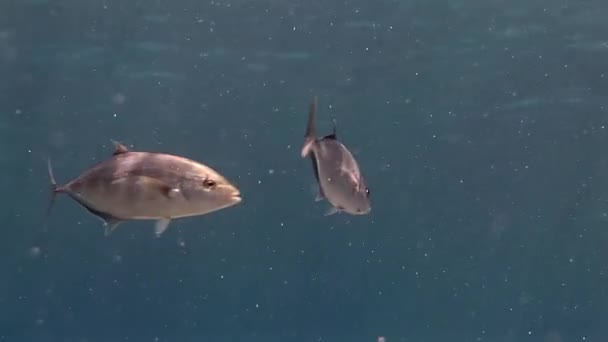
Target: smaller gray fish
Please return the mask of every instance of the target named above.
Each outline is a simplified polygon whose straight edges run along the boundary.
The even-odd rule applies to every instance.
[[[124,146],[115,142],[115,151],[111,157],[95,165],[73,180],[62,186],[57,186],[49,159],[48,170],[52,188],[52,195],[47,211],[47,218],[57,194],[63,193],[67,194],[90,212],[104,221],[105,235],[109,235],[121,222],[129,220],[156,220],[155,231],[158,238],[166,230],[171,220],[177,218],[202,215],[238,204],[242,201],[239,190],[221,175],[206,165],[178,156],[160,153],[130,151]]]
[[[310,106],[304,145],[301,151],[302,159],[310,156],[318,186],[318,193],[315,201],[326,199],[333,205],[324,215],[331,215],[341,211],[354,215],[361,215],[368,214],[371,210],[370,191],[355,159],[349,150],[338,140],[335,122],[332,133],[322,138],[317,138],[315,134],[315,119],[317,108],[317,99],[315,96]]]

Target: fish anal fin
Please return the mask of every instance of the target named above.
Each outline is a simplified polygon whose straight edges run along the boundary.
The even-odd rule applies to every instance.
[[[122,220],[114,218],[104,222],[104,236],[109,236],[117,227],[122,221]]]
[[[96,209],[88,205],[77,199],[78,202],[87,210],[92,214],[100,219],[105,223],[103,223],[105,230],[105,236],[108,236],[120,223],[124,221],[123,219],[114,216]]]
[[[318,184],[320,189],[320,181],[318,168],[318,164],[315,156],[313,155],[310,157],[314,172],[315,178]]]
[[[155,226],[155,234],[157,238],[161,237],[161,235],[165,232],[169,225],[171,221],[171,218],[164,218],[156,221]]]
[[[321,187],[319,187],[317,194],[315,198],[316,203],[317,202],[321,201],[325,199],[325,196]]]
[[[317,194],[315,200],[317,202],[322,200],[325,199],[325,195],[320,183],[320,181],[318,167],[317,161],[314,155],[313,154],[310,158],[312,163],[313,168],[316,181],[317,181],[318,187]]]
[[[89,212],[103,220],[105,222],[113,221],[119,219],[112,215],[98,210],[91,207],[83,203],[81,203]]]
[[[113,155],[117,155],[127,153],[129,152],[128,148],[124,145],[118,142],[119,141],[112,140],[114,147]]]
[[[318,202],[324,200],[326,198],[325,194],[321,185],[319,183],[318,187],[317,194],[315,198],[315,201]]]

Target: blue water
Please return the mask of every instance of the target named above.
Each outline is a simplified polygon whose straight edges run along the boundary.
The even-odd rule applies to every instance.
[[[607,5],[600,0],[342,1],[182,1],[2,0],[0,6],[0,150],[3,237],[0,242],[0,341],[375,341],[382,335],[388,342],[481,341],[606,341],[608,305],[608,37]],[[175,220],[160,240],[154,237],[152,222],[127,222],[106,238],[100,221],[66,197],[59,198],[47,223],[49,232],[42,234],[49,189],[45,158],[52,158],[57,179],[62,184],[112,153],[111,138],[129,145],[132,149],[177,154],[207,163],[235,182],[245,198],[241,204],[206,216]],[[371,190],[373,210],[369,216],[323,215],[329,204],[314,201],[316,188],[310,162],[300,158],[309,101],[319,96],[319,132],[329,132],[335,117],[339,136],[355,153]]]

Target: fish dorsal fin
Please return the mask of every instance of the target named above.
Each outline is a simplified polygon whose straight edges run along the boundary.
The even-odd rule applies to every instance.
[[[117,155],[122,154],[129,152],[128,148],[124,145],[116,141],[112,140],[114,147],[113,155]]]
[[[324,139],[337,140],[337,128],[336,120],[334,119],[332,120],[333,126],[332,133],[328,135],[325,136]]]

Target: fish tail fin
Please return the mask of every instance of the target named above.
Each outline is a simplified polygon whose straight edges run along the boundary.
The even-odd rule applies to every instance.
[[[46,226],[46,220],[48,217],[54,204],[56,197],[57,193],[61,192],[61,188],[57,186],[57,183],[54,176],[52,166],[50,159],[49,157],[47,160],[47,165],[48,173],[50,184],[51,192],[50,199],[45,215],[45,228]]]
[[[308,156],[315,140],[316,135],[315,130],[315,119],[317,108],[317,98],[318,97],[314,96],[309,108],[309,112],[304,144],[301,153],[302,159]]]

